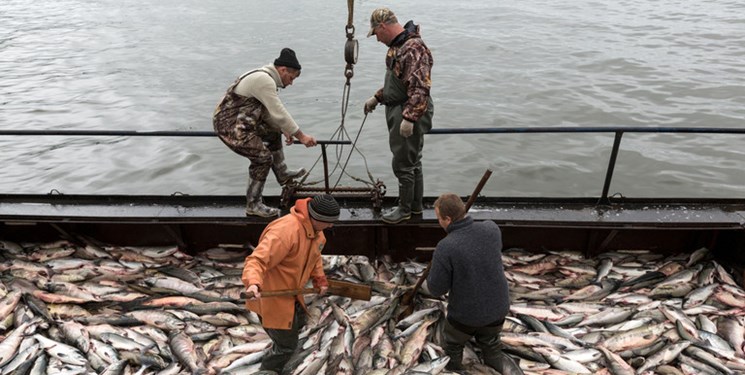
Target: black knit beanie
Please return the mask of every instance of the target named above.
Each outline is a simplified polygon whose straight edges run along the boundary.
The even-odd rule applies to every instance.
[[[330,195],[325,194],[319,195],[313,197],[308,206],[309,215],[316,220],[324,222],[332,223],[338,220],[340,213],[340,208],[336,200]]]
[[[280,55],[274,62],[274,66],[283,66],[293,68],[301,71],[301,66],[299,63],[293,50],[289,48],[282,48]]]

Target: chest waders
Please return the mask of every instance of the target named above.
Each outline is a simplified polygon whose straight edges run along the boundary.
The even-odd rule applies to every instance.
[[[247,199],[246,214],[255,216],[270,217],[279,215],[279,210],[265,205],[262,198],[263,188],[270,169],[272,169],[279,183],[283,185],[295,178],[306,173],[305,169],[295,170],[289,170],[285,164],[280,132],[274,129],[264,121],[266,114],[266,107],[257,99],[236,94],[234,90],[241,80],[250,74],[257,72],[269,73],[263,70],[254,70],[241,76],[230,86],[213,114],[213,127],[221,141],[238,154],[250,160],[248,184],[246,194]]]
[[[392,169],[398,180],[399,194],[399,202],[398,207],[382,216],[384,222],[395,224],[411,218],[411,214],[421,214],[422,210],[423,184],[423,179],[421,159],[424,142],[424,134],[431,130],[434,107],[431,97],[428,98],[428,104],[426,112],[414,123],[412,135],[407,138],[400,136],[400,125],[403,119],[402,113],[404,105],[408,99],[406,88],[403,81],[396,76],[391,69],[387,69],[383,91],[383,98],[386,105],[385,115],[389,133],[389,144],[392,155]]]

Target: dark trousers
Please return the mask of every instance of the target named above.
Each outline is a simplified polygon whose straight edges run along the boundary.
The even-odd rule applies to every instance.
[[[284,365],[288,362],[295,350],[298,344],[298,338],[300,329],[306,324],[306,316],[305,312],[300,304],[296,301],[295,306],[295,310],[292,328],[288,330],[278,329],[265,329],[266,333],[271,339],[273,343],[271,350],[262,360],[260,370],[270,370],[282,374]]]
[[[444,332],[445,345],[444,349],[446,353],[450,358],[446,368],[451,371],[463,369],[462,360],[465,343],[473,337],[474,337],[478,346],[481,350],[485,364],[501,372],[502,372],[502,345],[500,337],[504,320],[482,327],[473,327],[465,325],[448,318],[445,323]]]

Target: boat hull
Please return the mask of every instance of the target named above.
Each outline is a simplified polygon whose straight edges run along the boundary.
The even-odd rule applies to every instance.
[[[515,247],[530,250],[576,250],[590,256],[606,251],[626,249],[647,250],[663,253],[691,252],[703,247],[709,248],[722,263],[733,266],[740,278],[745,260],[745,204],[736,200],[641,199],[598,205],[592,199],[542,198],[479,198],[469,213],[477,220],[492,220],[499,224],[503,234],[505,248]],[[0,199],[0,240],[40,242],[56,240],[61,236],[78,241],[90,239],[114,245],[139,246],[176,244],[187,251],[195,252],[217,246],[248,247],[256,244],[261,233],[270,219],[244,216],[244,198],[235,196],[107,196],[81,195],[2,195]],[[324,252],[328,254],[363,255],[373,258],[386,255],[396,260],[414,259],[427,260],[431,258],[431,250],[445,234],[435,218],[431,197],[426,199],[424,212],[401,224],[391,225],[383,223],[378,212],[365,199],[342,199],[340,220],[326,233],[329,240]],[[279,204],[279,197],[268,197],[269,204]],[[395,202],[389,199],[383,205],[390,208]]]

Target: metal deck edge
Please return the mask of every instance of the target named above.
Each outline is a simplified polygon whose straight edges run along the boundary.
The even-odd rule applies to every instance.
[[[740,200],[637,200],[609,206],[594,205],[591,199],[581,198],[577,199],[547,198],[539,199],[502,198],[498,199],[480,199],[469,213],[476,220],[491,220],[508,226],[614,227],[737,229],[745,228],[745,204]],[[247,217],[243,214],[244,198],[231,196],[51,196],[0,196],[0,220],[10,224],[42,222],[98,223],[179,224],[266,225],[272,218]],[[343,200],[340,219],[337,225],[348,226],[387,226],[380,220],[380,213],[372,209],[367,201]],[[420,216],[414,215],[413,219],[397,225],[416,226],[437,226],[435,214],[431,206]]]

